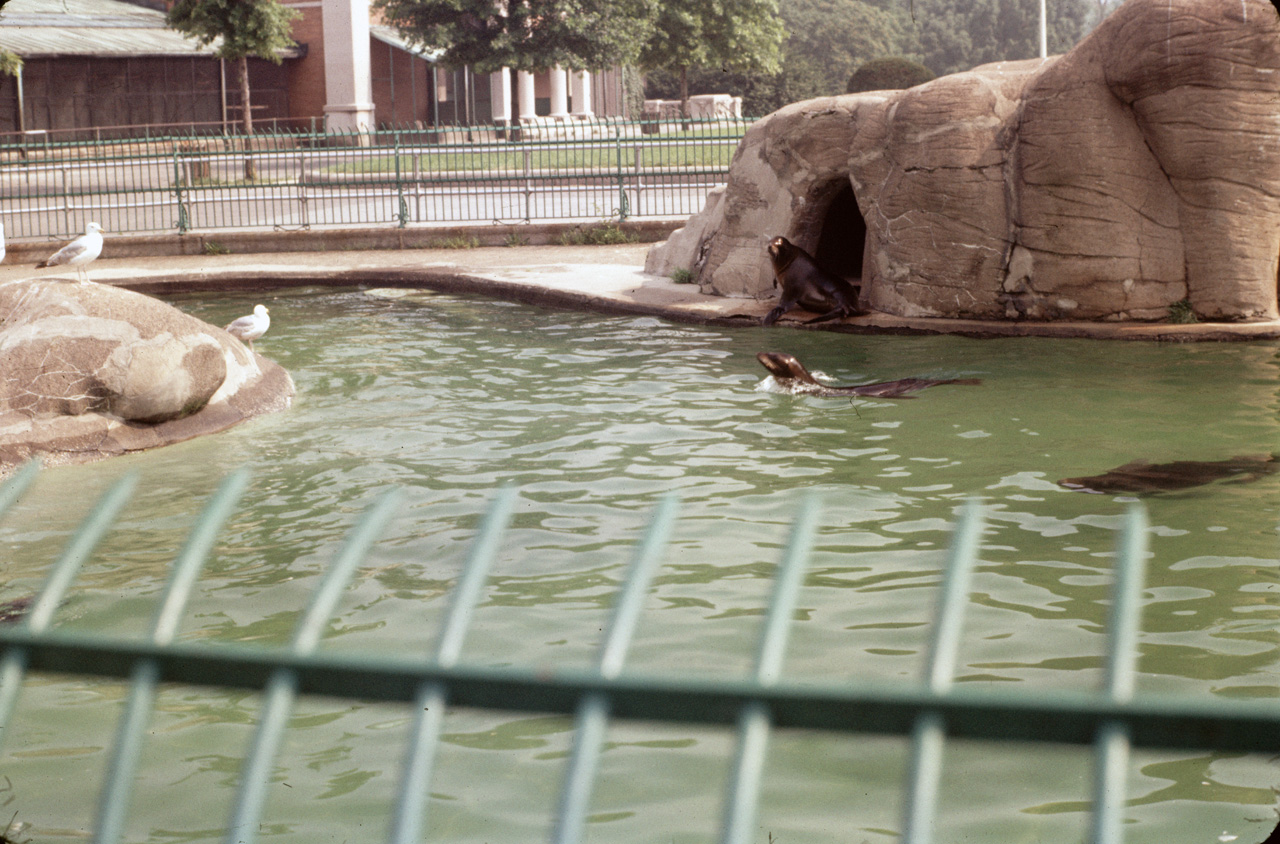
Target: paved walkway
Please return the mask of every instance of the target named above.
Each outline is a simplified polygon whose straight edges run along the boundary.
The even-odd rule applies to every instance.
[[[263,289],[306,285],[422,287],[450,292],[471,292],[544,306],[618,313],[645,313],[683,322],[751,326],[767,313],[773,302],[702,295],[694,285],[682,285],[642,272],[648,243],[614,246],[524,246],[459,249],[355,250],[114,258],[99,260],[90,266],[91,279],[157,293],[233,289]],[[941,333],[980,337],[1038,336],[1172,341],[1280,339],[1280,322],[1174,324],[1057,322],[1047,323],[903,318],[874,314],[809,329],[859,333]],[[74,273],[7,261],[0,265],[0,282],[27,277],[74,277]],[[811,315],[801,313],[794,321],[784,316],[779,328],[796,327]]]

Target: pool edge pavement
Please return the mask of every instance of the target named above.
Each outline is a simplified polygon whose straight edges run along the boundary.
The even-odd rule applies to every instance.
[[[774,304],[771,300],[738,299],[702,294],[698,287],[643,273],[644,257],[654,238],[670,230],[666,227],[648,226],[642,235],[650,242],[592,246],[536,245],[487,246],[465,249],[383,246],[366,249],[345,241],[342,249],[312,248],[335,239],[310,239],[301,251],[237,251],[291,242],[279,237],[224,238],[237,250],[222,254],[182,254],[172,243],[177,237],[112,237],[108,251],[117,253],[90,266],[91,279],[153,294],[201,291],[263,291],[309,286],[410,287],[457,293],[474,293],[538,306],[623,314],[644,314],[687,323],[750,327],[756,325]],[[800,311],[799,317],[785,316],[777,324],[782,327],[864,334],[950,334],[978,338],[1032,337],[1137,340],[1169,342],[1266,340],[1280,338],[1280,320],[1235,323],[1049,322],[908,318],[879,313],[811,327],[802,324],[812,316]],[[0,282],[30,277],[59,277],[67,274],[33,267],[51,243],[11,244],[8,258],[0,267]]]

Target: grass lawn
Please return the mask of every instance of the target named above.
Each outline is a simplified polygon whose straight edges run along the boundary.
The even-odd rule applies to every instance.
[[[526,168],[535,171],[578,170],[618,170],[620,147],[622,168],[637,168],[644,170],[663,168],[727,168],[746,127],[724,127],[700,127],[689,131],[624,137],[619,141],[613,138],[535,140],[518,142],[497,141],[480,144],[416,148],[399,154],[363,156],[356,160],[327,167],[325,172],[339,174],[396,173],[408,174],[419,172],[523,172]]]

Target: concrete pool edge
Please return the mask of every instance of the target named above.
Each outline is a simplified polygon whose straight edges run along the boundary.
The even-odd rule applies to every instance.
[[[100,259],[90,268],[93,280],[158,295],[186,292],[271,290],[307,286],[411,287],[450,293],[473,293],[537,306],[623,314],[644,314],[686,323],[753,327],[772,305],[770,300],[737,299],[701,294],[696,287],[643,273],[643,262],[651,242],[616,245],[586,246],[483,246],[471,249],[406,248],[206,254],[144,254]],[[884,314],[872,314],[835,323],[804,327],[801,319],[781,319],[779,326],[860,334],[956,335],[977,338],[1033,337],[1184,342],[1267,340],[1280,338],[1280,320],[1240,323],[1059,322],[1017,322],[900,317]],[[0,267],[0,280],[59,274],[8,262]],[[158,238],[120,238],[113,241],[133,242],[124,250],[132,254]]]

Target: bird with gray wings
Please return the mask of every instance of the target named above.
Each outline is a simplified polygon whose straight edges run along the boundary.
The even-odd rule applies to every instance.
[[[103,248],[104,241],[101,224],[89,221],[84,234],[62,247],[46,260],[36,264],[38,268],[62,266],[70,266],[76,269],[79,280],[83,283],[88,283],[87,265],[99,257]]]

